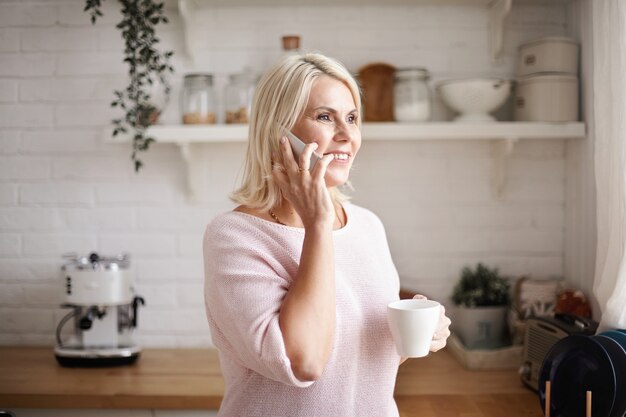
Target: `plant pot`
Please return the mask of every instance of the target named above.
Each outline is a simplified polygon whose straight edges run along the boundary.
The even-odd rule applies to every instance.
[[[472,307],[472,308],[457,306],[454,311],[454,319],[451,326],[453,331],[457,334],[467,349],[493,349],[501,347],[505,345],[506,306],[484,307]]]

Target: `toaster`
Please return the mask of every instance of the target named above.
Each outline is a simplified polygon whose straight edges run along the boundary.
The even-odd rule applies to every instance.
[[[592,320],[569,314],[557,313],[554,316],[534,317],[528,319],[524,342],[523,355],[523,363],[520,369],[520,373],[522,382],[533,390],[537,391],[539,375],[544,359],[552,347],[560,340],[572,334],[593,335],[597,331],[598,323]]]

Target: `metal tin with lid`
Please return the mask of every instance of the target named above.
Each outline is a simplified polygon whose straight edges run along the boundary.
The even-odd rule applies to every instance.
[[[394,79],[394,120],[401,122],[419,122],[428,121],[431,116],[431,94],[428,82],[430,75],[427,69],[423,68],[404,68],[395,70]]]
[[[536,73],[551,72],[559,72],[574,75],[578,75],[578,58],[579,52],[578,43],[573,39],[559,36],[543,37],[524,44],[519,47],[516,73],[518,77],[524,76]]]
[[[520,78],[517,82],[514,113],[516,121],[570,122],[578,120],[579,102],[579,94],[578,77],[571,75],[558,73],[548,74],[543,73]]]

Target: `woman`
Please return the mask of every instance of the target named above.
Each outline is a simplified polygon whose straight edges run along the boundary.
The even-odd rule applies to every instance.
[[[391,258],[382,224],[372,212],[348,203],[338,187],[347,183],[350,169],[361,145],[360,120],[361,101],[358,87],[349,72],[338,62],[319,54],[286,57],[270,70],[259,83],[253,103],[246,163],[242,186],[231,196],[239,205],[234,211],[217,216],[208,226],[204,237],[205,287],[206,310],[214,342],[219,351],[221,367],[227,387],[219,414],[226,416],[397,416],[398,412],[393,396],[396,373],[402,359],[397,355],[386,320],[386,305],[399,297],[399,279]],[[442,309],[439,327],[431,346],[432,352],[442,348],[448,335],[449,321]],[[286,128],[307,144],[301,155],[295,156],[285,135]],[[321,157],[311,170],[310,159],[313,152]]]

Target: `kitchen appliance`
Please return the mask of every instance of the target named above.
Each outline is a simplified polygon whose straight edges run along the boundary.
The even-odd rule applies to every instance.
[[[462,122],[476,122],[480,123],[497,121],[489,113],[497,109],[504,104],[510,94],[512,83],[508,80],[497,78],[471,78],[469,79],[458,79],[441,81],[437,84],[436,89],[446,105],[452,109],[460,113],[455,119],[455,121]]]
[[[559,36],[543,37],[524,44],[519,47],[516,74],[520,77],[532,74],[541,73],[565,73],[573,75],[578,75],[578,44],[574,39]]]
[[[527,76],[518,79],[515,101],[515,120],[522,121],[565,122],[578,120],[579,99],[578,84],[578,78],[573,75],[556,73],[556,74],[541,73]]]
[[[521,378],[522,382],[537,392],[539,385],[539,373],[543,362],[550,349],[560,340],[570,335],[576,334],[589,335],[593,335],[597,329],[598,323],[593,320],[567,314],[555,314],[554,316],[534,317],[528,319],[523,352],[523,364],[520,370]]]
[[[61,283],[65,302],[62,307],[72,309],[58,324],[56,332],[57,345],[54,350],[57,361],[64,366],[101,366],[131,364],[137,360],[141,350],[132,340],[132,332],[137,327],[138,307],[146,303],[142,297],[134,295],[129,255],[123,254],[112,257],[102,257],[94,252],[87,256],[79,256],[75,254],[65,254],[66,263],[61,268]],[[72,322],[72,332],[70,336],[62,337],[62,330],[68,322]]]

